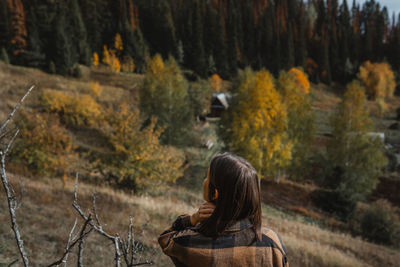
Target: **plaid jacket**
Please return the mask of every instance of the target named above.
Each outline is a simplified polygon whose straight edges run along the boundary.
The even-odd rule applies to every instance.
[[[263,228],[262,241],[256,241],[254,232],[251,228],[251,224],[249,220],[240,221],[228,227],[222,235],[214,240],[210,237],[206,237],[198,232],[198,227],[192,227],[190,223],[190,215],[182,215],[177,218],[172,227],[164,232],[159,236],[158,241],[164,253],[170,257],[176,266],[204,267],[211,266],[225,267],[226,266],[246,266],[287,267],[289,266],[286,255],[286,250],[277,234],[269,229]]]

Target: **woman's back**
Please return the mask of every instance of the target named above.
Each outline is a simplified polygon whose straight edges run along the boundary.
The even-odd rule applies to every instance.
[[[262,237],[260,241],[255,238],[255,234],[251,227],[251,222],[247,219],[241,221],[227,227],[222,235],[215,239],[203,235],[198,231],[199,227],[191,227],[189,216],[180,216],[169,230],[165,231],[159,238],[159,242],[165,254],[171,257],[176,266],[223,266],[287,266],[286,250],[277,234],[271,230],[266,228],[262,228]]]
[[[262,229],[262,215],[259,182],[256,170],[244,159],[228,153],[215,156],[212,160],[206,177],[203,183],[203,197],[206,202],[201,205],[197,212],[191,215],[179,216],[170,229],[161,234],[158,241],[165,254],[171,257],[176,266],[199,266],[203,267],[212,266],[278,266],[288,266],[285,250],[277,234],[270,230]]]

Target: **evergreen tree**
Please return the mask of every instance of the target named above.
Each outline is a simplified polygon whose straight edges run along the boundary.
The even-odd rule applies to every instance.
[[[147,47],[145,43],[143,35],[141,31],[141,27],[137,21],[139,19],[133,14],[128,14],[128,11],[134,7],[130,7],[128,10],[125,0],[120,2],[120,14],[118,30],[121,34],[124,42],[124,52],[125,56],[133,58],[135,64],[135,68],[137,72],[142,73],[145,69],[146,57],[148,53],[147,51]],[[129,20],[127,16],[131,16]]]
[[[138,2],[140,18],[140,26],[145,40],[147,40],[151,54],[160,53],[165,59],[170,55],[176,55],[176,51],[177,43],[176,32],[173,18],[170,6],[168,1],[150,0]]]
[[[236,22],[238,19],[236,15],[236,9],[234,5],[234,1],[228,1],[227,12],[227,53],[229,68],[229,72],[231,76],[235,77],[237,74],[237,67],[238,69],[237,60],[237,50],[238,52],[237,33]]]
[[[293,36],[292,24],[290,23],[289,22],[288,28],[287,47],[287,61],[286,68],[289,69],[295,66],[295,52]]]
[[[3,47],[1,50],[0,60],[4,62],[5,64],[9,64],[10,63],[9,60],[8,55],[5,48]]]
[[[224,34],[225,30],[222,23],[221,19],[217,19],[216,38],[214,54],[214,58],[216,62],[217,71],[220,75],[221,77],[225,79],[229,77],[230,75],[229,76],[228,62],[226,54],[226,44],[224,38]]]
[[[192,12],[193,12],[192,17],[192,30],[190,40],[191,38],[191,50],[188,56],[190,63],[191,68],[197,72],[201,77],[205,77],[206,73],[206,64],[204,48],[203,43],[203,26],[200,6],[198,2],[195,0]]]
[[[79,5],[81,10],[82,16],[81,16],[84,22],[87,34],[87,41],[89,46],[93,52],[101,53],[104,44],[109,44],[105,41],[112,36],[111,33],[115,35],[116,29],[111,29],[111,25],[116,25],[112,21],[113,17],[111,16],[110,9],[104,4],[107,2],[100,0],[85,0],[83,1],[79,1]]]
[[[9,45],[10,35],[10,25],[9,20],[10,22],[9,14],[9,10],[7,0],[0,0],[0,47],[2,47],[6,49]]]
[[[330,84],[332,80],[331,77],[330,59],[329,54],[329,39],[330,38],[326,37],[325,38],[322,42],[322,49],[321,65],[320,63],[322,74],[321,72],[322,79],[325,83]]]
[[[255,55],[257,55],[256,51],[255,50],[255,33],[254,22],[252,2],[250,1],[244,1],[242,9],[243,14],[242,19],[243,17],[243,38],[245,41],[243,44],[243,48],[244,64],[248,66],[250,66],[254,63]]]
[[[351,34],[350,15],[347,3],[347,0],[344,0],[340,7],[339,18],[339,30],[338,28],[340,38],[338,39],[339,45],[339,51],[340,59],[339,68],[341,75],[340,81],[347,81],[349,78],[349,73],[346,73],[346,65],[350,60],[349,41],[350,43]]]
[[[299,66],[304,67],[306,62],[307,52],[306,31],[306,24],[305,9],[305,5],[303,1],[303,0],[300,2],[299,13],[297,23],[298,34],[296,58],[296,66]]]
[[[272,6],[268,6],[265,13],[264,17],[262,19],[261,29],[262,29],[261,51],[262,55],[262,65],[264,66],[272,72],[274,73],[274,67],[273,60],[275,55],[273,54],[274,46],[274,42],[273,38],[274,34],[273,22],[274,18],[274,10]]]
[[[90,65],[91,57],[91,51],[89,46],[87,42],[87,32],[82,18],[81,13],[80,7],[77,0],[68,0],[69,10],[68,17],[68,27],[67,29],[71,38],[72,45],[71,50],[73,60],[74,64],[78,62],[86,65]]]
[[[74,63],[72,52],[72,46],[70,36],[67,36],[68,32],[66,29],[67,24],[66,23],[66,17],[65,10],[61,9],[54,29],[55,53],[54,63],[56,67],[57,73],[64,75],[69,74],[70,70]]]

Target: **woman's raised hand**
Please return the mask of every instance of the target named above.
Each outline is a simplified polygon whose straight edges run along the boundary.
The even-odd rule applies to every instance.
[[[194,226],[197,224],[202,222],[209,217],[210,217],[213,212],[215,208],[215,206],[213,203],[209,202],[204,202],[200,207],[197,212],[192,215],[191,214],[190,221],[193,226]]]

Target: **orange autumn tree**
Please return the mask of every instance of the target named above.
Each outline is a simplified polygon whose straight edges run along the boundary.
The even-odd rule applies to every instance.
[[[11,15],[11,26],[12,36],[10,42],[13,48],[13,52],[14,56],[17,56],[27,48],[27,43],[26,39],[27,37],[26,18],[23,4],[21,0],[8,0],[8,4]]]
[[[219,75],[215,73],[210,78],[210,83],[211,87],[213,90],[213,92],[218,93],[221,91],[222,87],[222,80]]]

